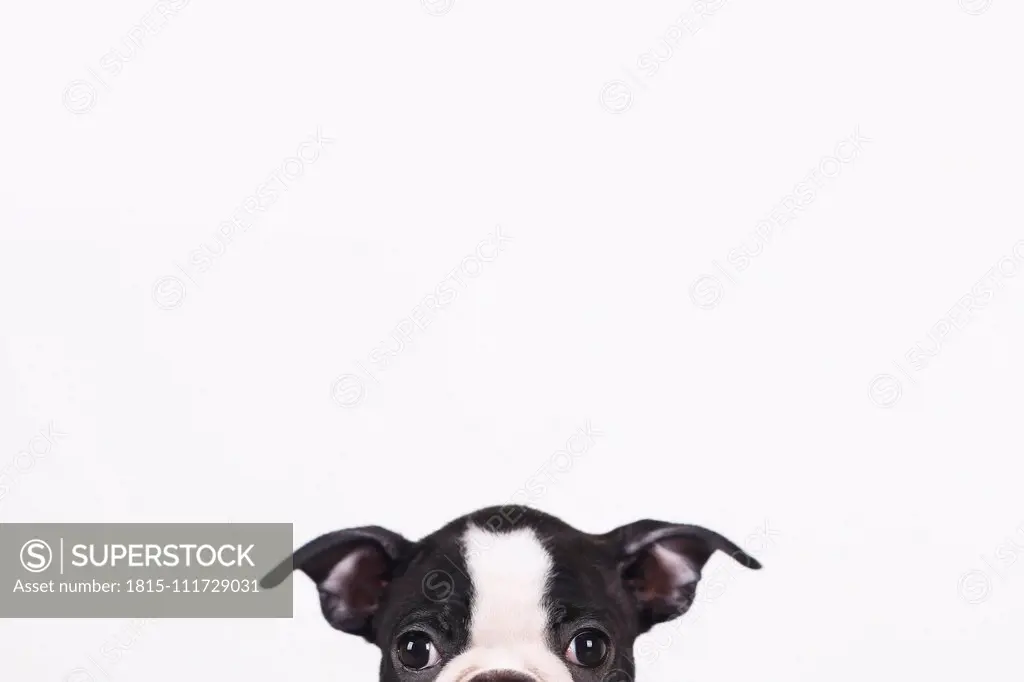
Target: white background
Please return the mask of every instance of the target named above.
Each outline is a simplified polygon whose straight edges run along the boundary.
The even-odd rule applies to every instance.
[[[708,568],[721,585],[678,624],[656,629],[638,660],[640,682],[707,680],[1019,679],[1024,628],[1024,510],[1021,506],[1021,386],[1024,379],[1024,261],[1021,3],[1009,0],[616,2],[183,2],[154,30],[136,28],[155,8],[148,0],[13,4],[0,26],[4,103],[0,176],[0,466],[6,474],[0,521],[294,521],[297,541],[337,528],[376,522],[415,538],[476,507],[505,503],[536,476],[548,476],[544,494],[516,497],[594,533],[643,517],[703,524],[742,543],[766,565],[756,574],[717,556]],[[0,678],[35,681],[376,680],[377,649],[331,630],[320,618],[314,587],[297,579],[294,620],[154,621],[84,620],[0,621]],[[318,130],[331,141],[203,274],[186,266],[193,251],[217,247],[218,228]],[[447,278],[458,291],[382,370],[368,360]],[[812,171],[827,172],[811,203],[759,248],[755,229]],[[552,456],[588,421],[603,435],[567,470],[551,473]],[[951,311],[995,268],[1009,274],[950,330]],[[465,261],[499,226],[511,239],[490,262]],[[848,163],[828,159],[854,133],[869,140]],[[762,250],[741,272],[729,260],[738,248]],[[129,55],[115,76],[105,54]],[[39,456],[14,462],[34,442]]]

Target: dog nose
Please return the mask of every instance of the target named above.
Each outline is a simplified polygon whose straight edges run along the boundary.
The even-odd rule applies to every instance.
[[[536,682],[533,677],[516,671],[508,670],[495,670],[481,673],[469,679],[468,682]]]

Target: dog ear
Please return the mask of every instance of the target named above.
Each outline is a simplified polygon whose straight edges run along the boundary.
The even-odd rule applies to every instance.
[[[296,569],[301,570],[317,584],[323,616],[334,628],[373,641],[372,618],[379,608],[384,591],[413,544],[400,535],[379,527],[372,526],[337,531],[323,535],[309,542],[269,572],[260,582],[261,587],[269,589],[279,585]]]
[[[698,526],[673,524],[650,520],[642,520],[616,529],[603,536],[617,548],[618,568],[627,592],[633,599],[637,610],[640,633],[646,632],[654,625],[680,616],[686,612],[692,604],[703,567],[716,550],[729,554],[735,560],[750,569],[761,569],[761,564],[731,541],[715,532]]]

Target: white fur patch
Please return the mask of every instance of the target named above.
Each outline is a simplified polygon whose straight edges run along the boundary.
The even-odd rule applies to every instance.
[[[544,682],[573,682],[566,662],[550,649],[548,641],[549,620],[547,590],[553,567],[551,556],[532,530],[527,528],[503,533],[496,533],[471,525],[463,535],[462,542],[469,576],[473,585],[473,599],[470,620],[470,640],[466,651],[448,663],[438,676],[437,682],[469,682],[480,673],[499,670],[514,671]]]
[[[471,646],[496,647],[511,643],[530,643],[543,642],[547,628],[546,587],[553,568],[551,557],[530,528],[502,534],[492,533],[472,526],[464,536],[469,574],[473,584],[474,596],[471,624]]]

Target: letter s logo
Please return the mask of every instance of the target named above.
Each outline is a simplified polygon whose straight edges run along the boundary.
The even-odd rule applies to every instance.
[[[43,541],[36,538],[25,543],[22,548],[20,554],[21,563],[26,570],[32,573],[40,573],[46,570],[52,562],[52,551],[49,545]]]

